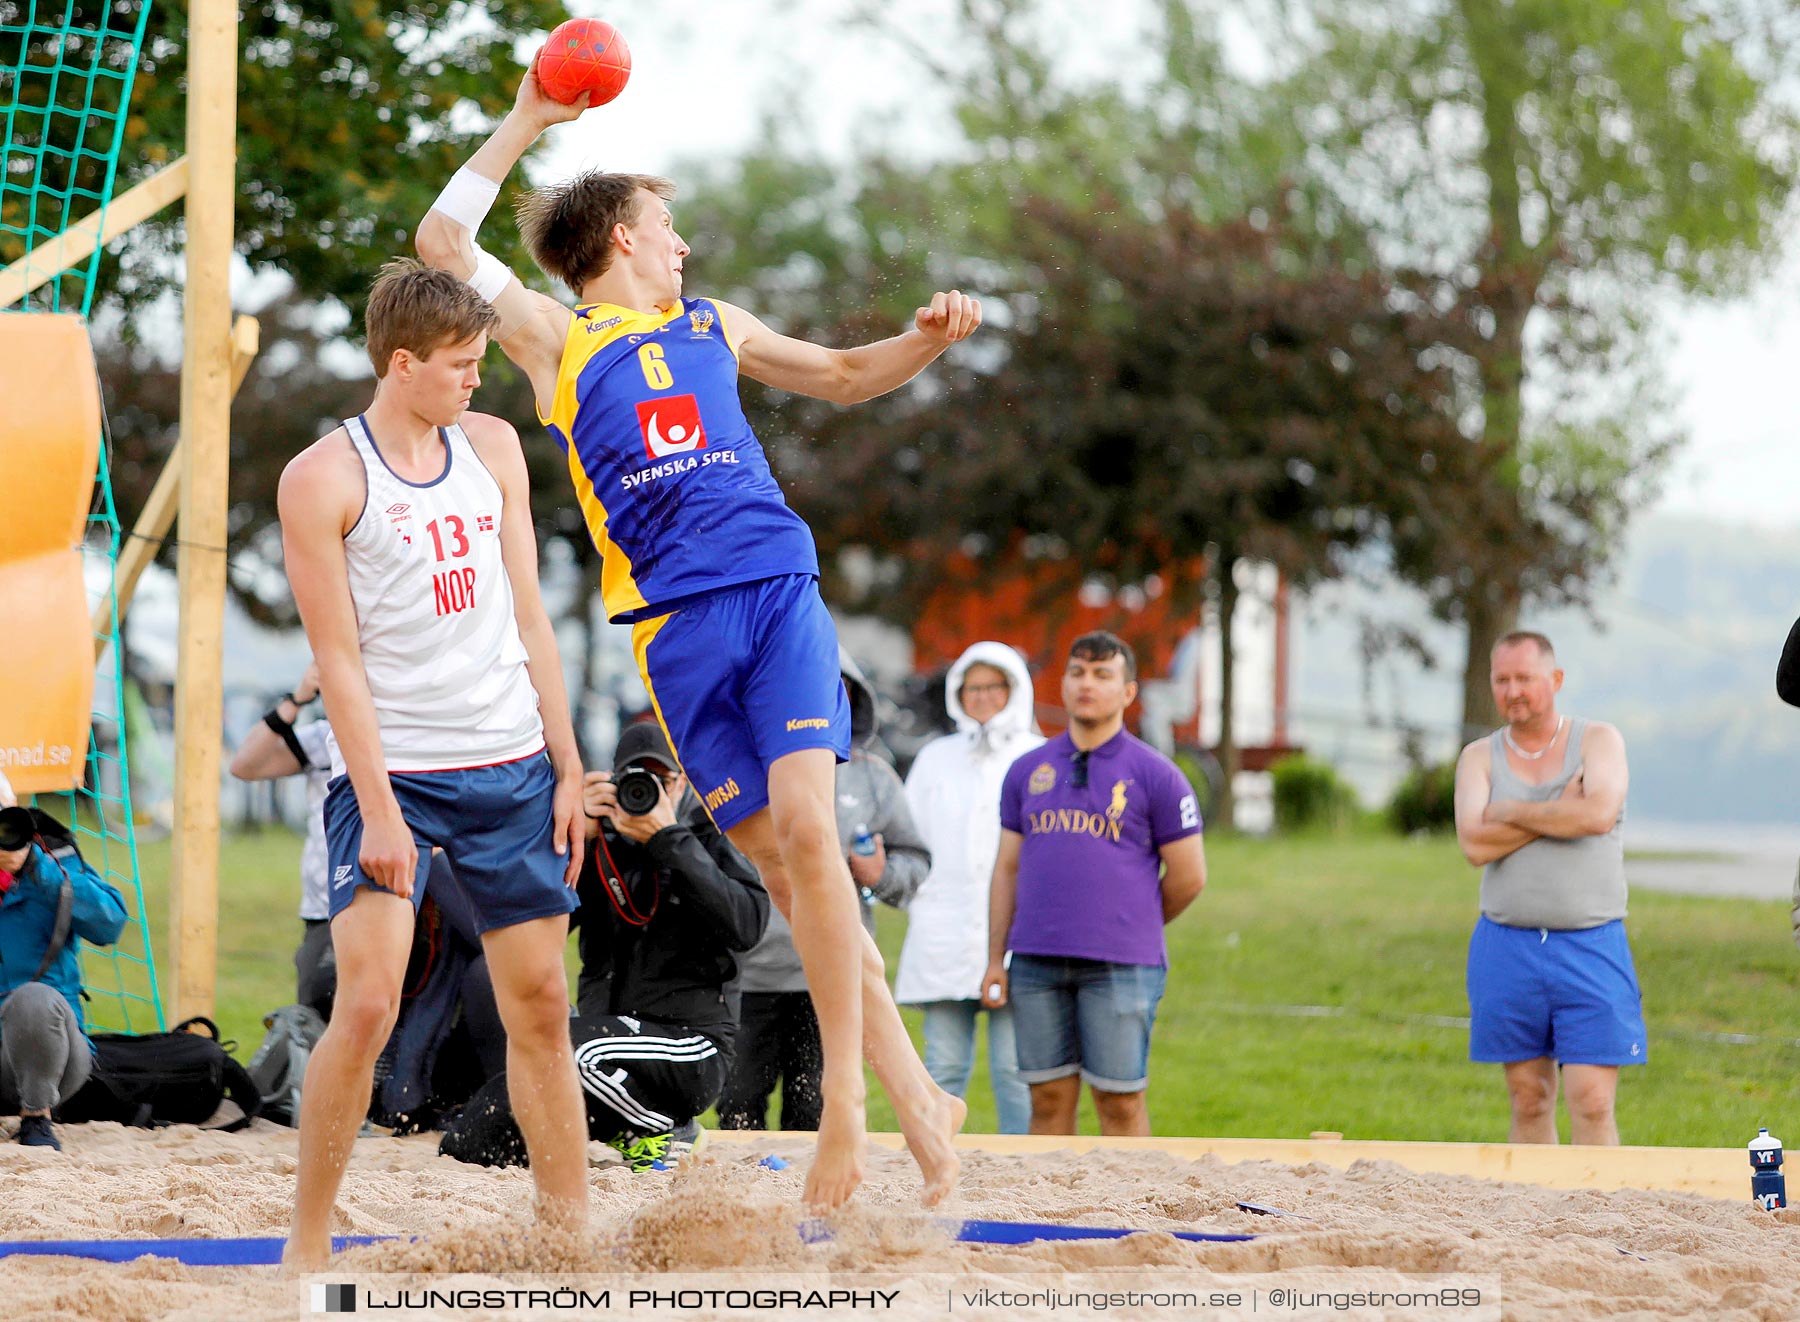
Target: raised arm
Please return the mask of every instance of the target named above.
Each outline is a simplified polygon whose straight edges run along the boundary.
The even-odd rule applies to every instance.
[[[347,441],[339,452],[337,432],[288,463],[277,490],[285,563],[291,587],[319,671],[322,694],[364,824],[359,863],[373,881],[403,898],[411,896],[416,873],[417,851],[388,779],[377,719],[361,653],[342,540],[363,505],[362,475],[350,470]]]
[[[981,323],[980,301],[956,291],[934,293],[930,306],[917,309],[914,329],[878,342],[846,350],[836,350],[774,332],[749,312],[725,304],[729,333],[735,341],[741,372],[764,385],[841,404],[854,404],[882,395],[909,381],[950,346],[971,334]]]
[[[1481,866],[1506,856],[1539,836],[1534,831],[1485,819],[1491,792],[1491,771],[1489,747],[1484,739],[1467,745],[1460,756],[1456,767],[1454,802],[1457,837],[1466,859],[1474,866]]]
[[[1583,769],[1559,798],[1546,802],[1499,801],[1488,807],[1489,819],[1543,837],[1570,839],[1606,834],[1613,829],[1623,808],[1628,788],[1628,770],[1623,738],[1614,726],[1596,723],[1587,726],[1582,744]]]
[[[563,343],[570,321],[570,312],[554,299],[526,288],[516,275],[479,246],[476,235],[506,176],[547,127],[574,119],[587,107],[588,95],[567,106],[544,95],[533,70],[526,71],[513,107],[492,135],[456,175],[420,223],[414,242],[422,262],[463,278],[495,308],[501,319],[495,338],[505,353],[531,380],[541,413],[548,414],[552,402]]]
[[[585,821],[581,810],[582,771],[554,629],[542,602],[538,576],[538,553],[529,501],[529,476],[516,430],[503,420],[482,414],[464,414],[463,429],[502,488],[501,551],[513,597],[516,624],[527,655],[530,678],[538,697],[546,745],[557,779],[554,812],[554,842],[557,853],[566,857],[565,882],[572,888],[579,882]]]

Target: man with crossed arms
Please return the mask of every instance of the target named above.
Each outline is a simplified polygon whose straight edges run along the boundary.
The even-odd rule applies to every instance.
[[[1560,1066],[1575,1144],[1619,1144],[1614,1112],[1619,1067],[1647,1060],[1640,993],[1624,926],[1627,906],[1621,831],[1628,781],[1625,747],[1616,727],[1557,713],[1555,699],[1565,680],[1547,636],[1522,630],[1502,637],[1491,654],[1491,685],[1504,727],[1464,748],[1456,769],[1455,810],[1458,840],[1468,861],[1483,868],[1479,918],[1469,949],[1467,987],[1471,1010],[1471,1060],[1503,1063],[1511,1107],[1510,1142],[1557,1143],[1555,1111]]]

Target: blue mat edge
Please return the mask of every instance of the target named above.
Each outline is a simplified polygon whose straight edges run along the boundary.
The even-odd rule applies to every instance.
[[[146,1256],[170,1258],[189,1266],[277,1266],[286,1240],[278,1237],[224,1239],[56,1240],[0,1242],[0,1256],[67,1256],[122,1263]],[[943,1224],[956,1226],[958,1242],[1015,1246],[1038,1241],[1111,1240],[1137,1233],[1168,1233],[1189,1242],[1241,1242],[1255,1239],[1255,1235],[1188,1231],[1155,1232],[1129,1229],[970,1219]],[[394,1240],[396,1236],[334,1236],[333,1251]],[[808,1243],[831,1239],[830,1231],[820,1222],[803,1222],[799,1232]]]

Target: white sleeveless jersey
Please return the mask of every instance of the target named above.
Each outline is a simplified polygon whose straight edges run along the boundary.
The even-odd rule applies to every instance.
[[[455,770],[529,757],[545,746],[536,692],[530,679],[500,545],[502,490],[458,425],[440,430],[447,451],[444,472],[434,481],[415,485],[390,470],[361,416],[343,424],[364,467],[367,494],[362,515],[343,541],[363,663],[373,698],[387,769],[391,772]],[[334,777],[346,771],[335,737],[330,746]]]

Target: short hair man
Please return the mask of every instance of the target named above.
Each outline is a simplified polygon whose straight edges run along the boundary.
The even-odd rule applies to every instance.
[[[10,788],[0,781],[0,908],[0,1113],[20,1113],[19,1143],[61,1149],[50,1120],[51,1109],[72,1097],[93,1072],[92,1046],[85,1036],[81,1009],[80,942],[111,946],[121,935],[127,916],[122,896],[81,858],[68,831],[46,814],[14,805]]]
[[[935,293],[903,334],[840,351],[777,333],[749,312],[718,299],[683,297],[683,263],[689,252],[666,205],[674,186],[654,177],[592,171],[531,193],[519,214],[523,237],[541,268],[575,292],[575,310],[529,290],[474,240],[501,182],[540,133],[586,108],[551,101],[528,70],[512,111],[439,197],[417,231],[418,252],[434,265],[466,278],[500,313],[500,346],[531,380],[541,417],[564,449],[576,494],[602,557],[601,589],[609,619],[632,625],[635,652],[659,719],[713,818],[757,866],[775,903],[790,919],[819,1018],[824,1060],[822,1124],[802,1198],[818,1211],[840,1207],[862,1181],[867,1155],[864,1055],[884,1087],[923,1179],[923,1201],[934,1205],[950,1192],[960,1163],[952,1143],[967,1107],[937,1086],[919,1058],[889,992],[877,946],[858,929],[856,898],[834,833],[834,766],[850,756],[850,712],[837,671],[835,627],[819,595],[817,550],[807,525],[788,507],[740,402],[740,378],[843,405],[898,389],[980,324],[980,303],[957,290]]]
[[[1641,998],[1624,926],[1627,904],[1621,833],[1628,783],[1625,746],[1612,725],[1558,714],[1555,700],[1565,680],[1547,636],[1522,630],[1498,640],[1491,657],[1491,689],[1504,726],[1463,749],[1456,770],[1455,810],[1458,838],[1468,862],[1483,868],[1479,918],[1469,948],[1467,986],[1471,1009],[1470,1059],[1503,1064],[1511,1107],[1510,1142],[1555,1143],[1559,1066],[1575,1144],[1618,1144],[1615,1105],[1619,1066],[1645,1063],[1647,1052]]]
[[[769,919],[770,902],[754,868],[712,823],[684,777],[660,727],[645,723],[627,726],[615,751],[612,771],[587,774],[583,802],[592,842],[580,880],[578,1014],[568,1022],[586,1105],[589,1138],[617,1148],[635,1172],[662,1169],[699,1139],[697,1117],[718,1099],[732,1063],[739,1012],[735,983],[739,957],[759,940]],[[502,1078],[490,1080],[449,1127],[440,1150],[463,1161],[494,1165],[517,1164],[524,1156]],[[618,778],[638,768],[655,776],[661,791],[648,811],[627,811],[619,802]]]
[[[507,1040],[513,1098],[528,1145],[541,1218],[579,1229],[587,1211],[585,1131],[567,1027],[568,999],[562,956],[579,868],[581,771],[552,629],[540,597],[525,463],[516,432],[501,419],[466,412],[495,318],[492,309],[452,275],[396,261],[375,281],[367,311],[368,346],[378,379],[373,403],[288,463],[278,495],[288,577],[319,668],[332,728],[333,781],[325,805],[338,985],[330,1026],[311,1056],[302,1103],[298,1194],[285,1259],[292,1268],[316,1271],[330,1258],[329,1218],[355,1133],[368,1107],[374,1064],[395,1023],[405,966],[433,846],[442,848],[473,900]]]
[[[984,1006],[1012,1004],[1020,1074],[1030,1086],[1032,1134],[1073,1134],[1082,1078],[1089,1084],[1104,1135],[1148,1136],[1147,1097],[1150,1034],[1167,975],[1164,926],[1188,907],[1204,888],[1206,872],[1197,797],[1178,766],[1124,729],[1124,713],[1136,697],[1135,659],[1129,646],[1111,633],[1094,632],[1075,640],[1064,671],[1062,697],[1070,719],[1068,731],[1014,761],[1003,782],[1000,805],[1001,839],[991,884],[988,965],[981,988]]]
[[[301,895],[298,912],[305,930],[294,958],[297,977],[296,1001],[328,1020],[335,984],[336,966],[330,938],[329,866],[323,808],[331,775],[330,726],[323,718],[296,727],[301,712],[320,695],[318,664],[311,661],[294,689],[282,696],[245,736],[234,753],[227,770],[238,780],[253,782],[303,775],[306,794],[306,822],[300,862]]]

